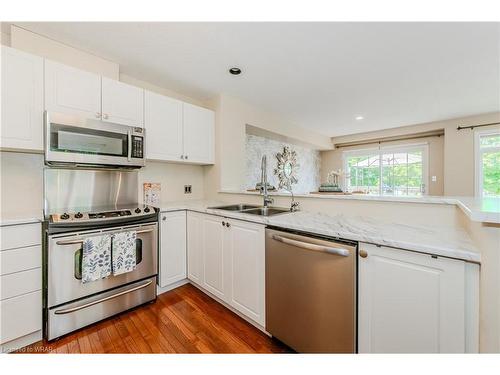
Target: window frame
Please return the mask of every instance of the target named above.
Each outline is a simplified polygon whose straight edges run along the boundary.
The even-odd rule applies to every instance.
[[[496,146],[488,147],[481,148],[480,144],[480,140],[482,136],[495,135],[500,135],[500,129],[489,129],[485,130],[474,130],[474,180],[475,178],[474,189],[475,189],[474,194],[477,197],[482,198],[484,197],[483,184],[483,169],[482,156],[485,151],[491,152],[492,151],[500,151],[500,146]]]
[[[422,196],[427,196],[429,191],[429,142],[423,143],[403,144],[373,147],[369,148],[347,150],[342,152],[342,169],[347,172],[344,176],[344,187],[347,189],[348,184],[347,175],[348,168],[346,163],[349,156],[367,156],[375,154],[379,154],[379,172],[380,178],[382,178],[382,155],[390,152],[395,153],[399,152],[406,153],[416,150],[422,150],[422,182],[424,185],[424,192],[422,192]],[[382,191],[382,180],[380,180],[378,192],[378,196],[383,196]],[[384,196],[390,196],[389,194]]]

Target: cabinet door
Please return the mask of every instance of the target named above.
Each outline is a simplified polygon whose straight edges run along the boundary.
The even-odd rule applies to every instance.
[[[224,248],[224,236],[227,229],[222,223],[224,219],[216,216],[208,215],[203,215],[203,239],[202,244],[203,252],[204,274],[203,282],[202,286],[215,295],[223,300],[226,300],[225,280],[224,263],[226,259]]]
[[[226,245],[229,249],[228,272],[228,284],[229,304],[245,315],[263,326],[265,325],[265,230],[263,225],[254,224],[236,220],[231,220],[229,229],[226,234],[227,238]]]
[[[122,124],[130,126],[143,127],[144,119],[144,90],[121,82],[104,77],[102,77],[102,119],[105,121]]]
[[[183,143],[182,102],[177,100],[147,91],[145,93],[145,120],[144,125],[146,129],[146,158],[154,160],[176,161],[180,161],[183,154]]]
[[[465,325],[464,310],[465,262],[407,251],[365,244],[360,244],[360,250],[365,250],[368,256],[359,258],[359,351],[367,353],[465,353]]]
[[[189,162],[207,164],[214,164],[214,141],[215,117],[213,111],[186,103],[183,103],[183,110],[184,138],[184,153],[185,159]]]
[[[2,46],[1,51],[1,129],[0,148],[36,150],[43,150],[43,59],[39,57],[10,48]]]
[[[195,212],[187,212],[187,267],[188,279],[199,285],[203,285],[203,251],[202,247],[203,219],[203,215]]]
[[[160,246],[160,273],[159,277],[160,283],[160,287],[164,287],[175,282],[186,278],[186,212],[184,211],[161,213]]]
[[[45,59],[45,106],[48,111],[61,112],[91,118],[101,119],[101,76],[51,61]]]

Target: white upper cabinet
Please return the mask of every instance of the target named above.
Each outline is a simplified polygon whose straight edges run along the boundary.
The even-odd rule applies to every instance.
[[[2,45],[1,50],[1,129],[0,148],[11,149],[43,150],[43,59]]]
[[[160,259],[159,282],[160,287],[165,287],[175,282],[182,280],[186,278],[186,211],[176,211],[176,212],[161,213],[160,232]]]
[[[127,84],[51,61],[45,60],[45,108],[49,111],[65,113],[131,126],[143,127],[144,121],[144,90]]]
[[[146,151],[146,159],[180,162],[194,164],[214,164],[214,148],[215,116],[213,111],[150,92],[145,91],[145,123],[147,144]]]
[[[212,164],[214,163],[214,143],[215,121],[215,116],[213,111],[186,103],[184,103],[183,108],[184,138],[184,159],[190,162]]]
[[[101,76],[51,61],[45,59],[45,108],[49,111],[72,114],[89,118],[94,118],[101,119]]]
[[[145,90],[145,111],[146,145],[146,158],[152,160],[179,161],[183,155],[183,123],[182,119],[183,103],[177,100],[151,92]]]
[[[133,126],[143,127],[144,119],[144,90],[121,82],[102,77],[102,120],[110,122]]]
[[[465,315],[465,262],[457,260],[366,244],[360,244],[359,271],[359,352],[364,353],[462,353],[466,352]]]

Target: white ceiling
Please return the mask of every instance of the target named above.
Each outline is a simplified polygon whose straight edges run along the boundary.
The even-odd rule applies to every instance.
[[[122,72],[200,99],[208,98],[218,93],[233,95],[264,109],[281,115],[292,123],[331,136],[342,135],[401,126],[500,110],[500,23],[111,23],[52,23],[15,23],[28,29],[119,63]],[[237,77],[228,75],[227,69],[232,66],[240,66],[244,73]],[[354,119],[360,115],[365,117],[361,122]]]

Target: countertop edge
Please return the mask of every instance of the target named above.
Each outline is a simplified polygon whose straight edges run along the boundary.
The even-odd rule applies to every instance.
[[[389,240],[381,238],[372,238],[368,239],[358,235],[344,232],[340,233],[342,238],[355,241],[397,248],[404,250],[417,252],[457,259],[469,262],[477,263],[481,263],[481,255],[477,250],[473,251],[441,248],[430,245],[420,246],[415,243],[397,240]],[[192,203],[186,203],[185,205],[177,204],[170,207],[160,207],[160,212],[187,211],[209,214],[265,225],[269,225],[279,227],[285,227],[277,222],[273,222],[273,218],[262,217],[228,211],[224,211],[215,209],[195,207]],[[311,228],[304,229],[304,227],[300,227],[288,224],[286,228],[320,235],[332,236],[332,234],[327,232]],[[225,204],[222,202],[217,202],[220,204]],[[211,205],[215,207],[216,203]]]

